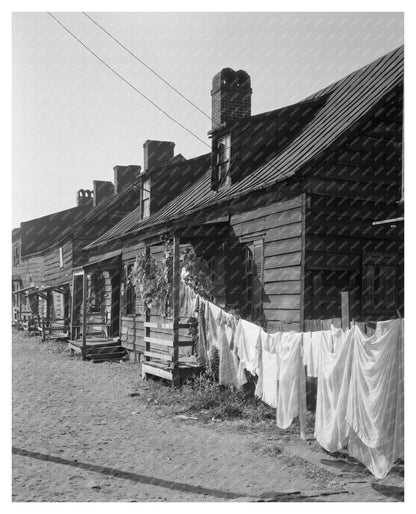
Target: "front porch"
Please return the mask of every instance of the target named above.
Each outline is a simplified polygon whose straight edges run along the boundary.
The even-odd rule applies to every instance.
[[[121,360],[127,354],[120,344],[119,335],[120,300],[121,252],[117,251],[97,257],[92,257],[89,262],[78,268],[74,269],[72,283],[72,302],[69,347],[72,353],[78,353],[82,355],[83,360],[90,360],[94,362],[99,362],[111,360]]]

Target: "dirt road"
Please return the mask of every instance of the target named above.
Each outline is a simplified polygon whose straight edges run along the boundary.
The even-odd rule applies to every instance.
[[[259,441],[256,434],[242,434],[200,425],[191,421],[163,417],[130,394],[142,386],[137,365],[128,363],[94,364],[48,349],[47,345],[39,343],[37,339],[14,333],[13,339],[13,501],[140,501],[251,501],[275,496],[283,492],[322,490],[322,483],[287,458],[253,450]],[[335,495],[326,498],[333,501],[351,501],[351,495]],[[327,490],[335,493],[340,484],[335,481]]]

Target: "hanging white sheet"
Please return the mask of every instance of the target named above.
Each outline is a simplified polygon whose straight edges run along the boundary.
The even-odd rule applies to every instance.
[[[277,408],[276,415],[276,421],[278,426],[283,429],[288,428],[296,416],[299,418],[301,437],[305,439],[306,425],[306,382],[303,362],[302,339],[302,333],[288,332],[282,332],[277,345],[279,359]]]
[[[361,462],[378,478],[384,478],[398,458],[403,458],[404,450],[404,390],[403,367],[403,333],[401,319],[378,323],[375,334],[369,337],[365,336],[357,326],[355,332],[354,351],[353,355],[351,380],[346,419],[349,426],[349,454]]]

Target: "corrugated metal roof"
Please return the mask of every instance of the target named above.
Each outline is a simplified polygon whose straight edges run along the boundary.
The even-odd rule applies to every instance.
[[[133,211],[109,231],[104,234],[87,248],[103,244],[111,240],[189,215],[207,207],[268,186],[292,176],[309,161],[325,150],[367,113],[384,95],[403,80],[404,47],[402,46],[304,100],[306,102],[326,96],[326,101],[311,120],[291,143],[275,157],[229,188],[216,192],[211,190],[211,173],[209,168],[203,177],[154,215],[141,221],[139,208]]]

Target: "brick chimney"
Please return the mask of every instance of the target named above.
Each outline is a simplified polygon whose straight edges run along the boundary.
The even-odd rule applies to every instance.
[[[144,173],[148,170],[153,168],[160,167],[170,164],[172,159],[174,158],[174,151],[175,143],[166,141],[146,140],[143,146],[144,152]]]
[[[113,195],[114,193],[114,187],[113,182],[109,181],[93,180],[93,197],[94,207],[101,203],[105,199]]]
[[[211,94],[212,98],[212,131],[213,131],[233,121],[246,117],[251,116],[251,97],[252,93],[250,76],[243,70],[234,71],[232,68],[224,68],[213,77]]]
[[[137,181],[141,170],[141,166],[135,165],[131,165],[123,166],[119,165],[114,167],[114,193],[117,194],[121,193],[127,187]]]
[[[93,192],[94,191],[81,189],[77,191],[76,196],[76,205],[79,206],[89,206],[93,207]]]

